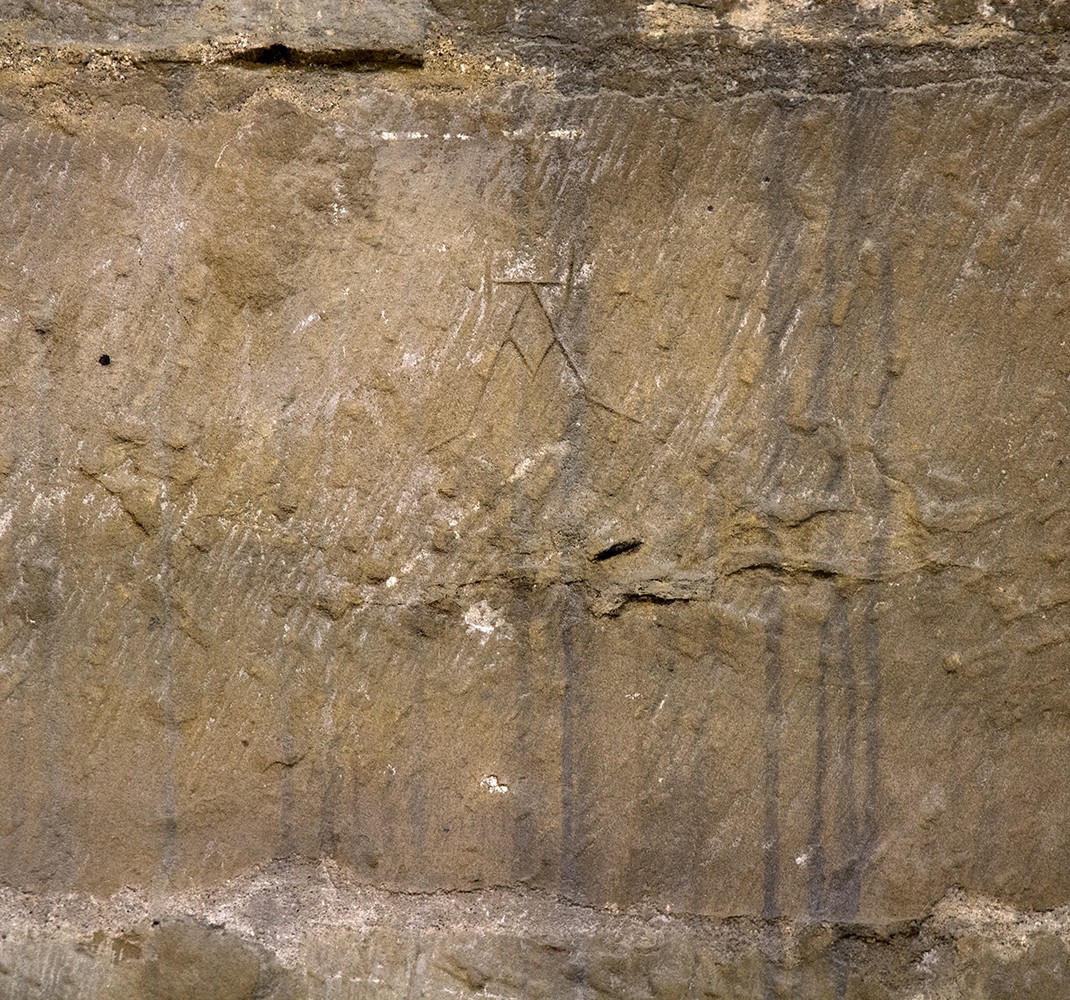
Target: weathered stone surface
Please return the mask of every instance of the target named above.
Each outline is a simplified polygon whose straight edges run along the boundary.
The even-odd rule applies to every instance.
[[[80,0],[6,0],[0,6],[0,15],[9,34],[32,45],[65,46],[74,51],[116,51],[133,58],[208,61],[220,58],[291,59],[295,61],[333,63],[413,59],[422,54],[430,12],[421,0],[324,0],[313,5],[295,0],[277,0],[271,4],[235,0],[219,3],[205,3],[200,0],[179,0],[162,4],[144,1],[118,4],[101,4]]]
[[[205,996],[534,995],[828,997],[1058,996],[1065,965],[1068,895],[1068,511],[1066,499],[1069,121],[1064,6],[661,4],[413,5],[334,7],[4,5],[8,31],[0,57],[0,575],[0,883],[12,888],[0,996]]]
[[[105,903],[75,896],[49,902],[47,935],[39,935],[43,915],[12,895],[0,900],[0,913],[9,932],[0,942],[0,995],[61,1000],[88,995],[120,1000],[150,997],[302,998],[489,997],[733,998],[744,997],[866,998],[969,997],[973,1000],[1045,999],[1060,995],[1070,969],[1067,950],[1067,909],[1045,914],[1014,911],[984,899],[951,892],[925,921],[905,921],[881,927],[735,919],[714,921],[672,916],[649,909],[624,915],[553,902],[526,892],[483,891],[469,894],[391,895],[359,886],[329,862],[316,868],[279,864],[210,891],[155,899],[128,890]]]

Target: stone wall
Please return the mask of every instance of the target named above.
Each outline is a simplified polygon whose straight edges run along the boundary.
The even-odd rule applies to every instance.
[[[1067,440],[1070,433],[1070,2],[578,1],[568,4],[404,0],[175,4],[0,1],[0,925],[0,998],[533,997],[1056,998],[1070,992],[1070,602]]]

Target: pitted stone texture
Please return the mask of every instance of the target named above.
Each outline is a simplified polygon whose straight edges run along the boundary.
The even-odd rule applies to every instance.
[[[315,866],[277,864],[210,890],[154,898],[128,889],[109,900],[0,893],[0,997],[23,1000],[210,998],[273,1000],[391,999],[400,996],[483,998],[607,997],[613,1000],[682,1000],[696,996],[740,1000],[785,996],[819,1000],[939,1000],[967,996],[973,1000],[1050,1000],[1068,975],[1067,909],[1044,913],[1016,911],[980,897],[951,892],[921,921],[858,925],[737,919],[712,921],[660,913],[644,906],[619,914],[558,903],[528,892],[487,891],[467,894],[393,894],[361,888],[335,865]]]

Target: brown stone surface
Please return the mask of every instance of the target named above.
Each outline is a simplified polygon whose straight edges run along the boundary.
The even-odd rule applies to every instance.
[[[1065,969],[1070,888],[1067,501],[1070,124],[1065,4],[528,4],[368,3],[347,6],[0,4],[0,470],[0,875],[12,930],[0,949],[0,996],[313,997],[425,995],[833,997],[1058,997]]]

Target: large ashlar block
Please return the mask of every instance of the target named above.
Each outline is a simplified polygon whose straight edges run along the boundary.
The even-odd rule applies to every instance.
[[[5,6],[15,37],[0,71],[0,874],[11,940],[0,941],[0,996],[251,996],[537,995],[817,997],[1041,996],[1066,968],[1064,915],[1070,889],[1068,471],[1070,129],[1061,38],[1023,40],[1021,64],[970,39],[936,54],[878,47],[863,67],[829,69],[846,49],[743,45],[731,4],[611,21],[639,57],[628,87],[592,86],[602,54],[535,63],[534,9],[516,8],[516,53],[424,42],[427,12],[371,2],[353,7],[390,26],[328,43],[310,9],[148,7],[127,16],[100,6]],[[231,31],[248,31],[238,64],[185,65],[186,55]],[[63,39],[128,56],[119,69],[34,49]],[[703,59],[740,71],[697,86]],[[372,52],[394,66],[377,74],[349,72]]]

